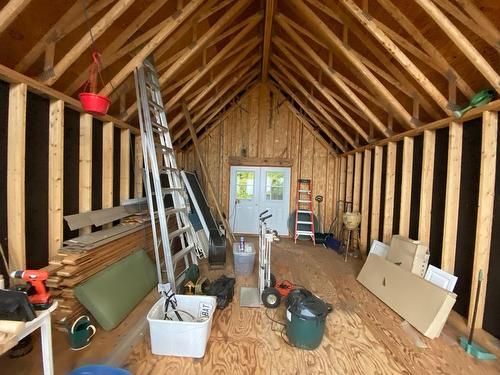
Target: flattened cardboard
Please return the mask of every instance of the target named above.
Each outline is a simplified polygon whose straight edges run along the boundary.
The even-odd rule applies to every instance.
[[[363,285],[422,334],[431,339],[439,336],[451,310],[456,301],[456,294],[449,292],[406,270],[376,255],[370,253],[357,279]]]
[[[400,235],[394,235],[391,240],[390,247],[386,257],[386,260],[400,266],[403,269],[411,272],[421,277],[424,277],[427,267],[430,255],[428,247],[424,245],[419,241],[410,239]]]

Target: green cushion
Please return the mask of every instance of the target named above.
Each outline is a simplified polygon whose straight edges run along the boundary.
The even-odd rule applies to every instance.
[[[76,287],[74,291],[76,297],[94,317],[101,326],[107,331],[116,327],[134,308],[157,284],[157,278],[156,267],[144,250],[140,250],[115,263],[109,267],[93,276],[89,279]]]

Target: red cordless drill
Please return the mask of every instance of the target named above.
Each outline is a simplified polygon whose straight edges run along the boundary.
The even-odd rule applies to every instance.
[[[22,279],[28,282],[33,286],[35,290],[35,294],[27,296],[29,300],[36,310],[44,310],[49,308],[52,304],[52,300],[51,296],[46,287],[44,283],[49,276],[47,271],[37,270],[19,270],[11,273],[10,276],[13,278],[17,278]]]

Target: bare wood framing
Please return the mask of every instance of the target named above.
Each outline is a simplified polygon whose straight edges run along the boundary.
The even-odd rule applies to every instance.
[[[64,73],[82,54],[92,43],[92,37],[95,39],[99,38],[113,23],[117,19],[133,4],[135,0],[119,0],[96,24],[92,26],[92,35],[91,37],[90,31],[86,33],[60,61],[56,65],[53,69],[53,76],[45,81],[46,84],[53,85]]]
[[[48,184],[48,256],[49,260],[56,256],[63,242],[63,209],[64,167],[64,102],[61,100],[51,100],[49,111],[49,151]]]
[[[400,220],[399,223],[399,233],[404,236],[408,237],[409,235],[410,216],[412,184],[413,162],[414,138],[409,136],[404,138],[403,149],[402,169],[401,188]]]
[[[346,182],[346,201],[353,202],[353,191],[354,169],[354,155],[348,155],[347,158]]]
[[[495,89],[500,94],[500,77],[496,71],[491,66],[481,54],[460,31],[439,9],[431,0],[415,0],[437,24],[466,56],[469,60],[488,81]]]
[[[272,28],[273,24],[274,13],[276,5],[277,0],[266,0],[265,18],[264,23],[263,46],[262,72],[261,77],[261,81],[266,81],[268,77],[269,65],[269,60],[271,45]]]
[[[93,122],[91,114],[82,113],[80,116],[80,136],[79,153],[80,157],[79,164],[79,212],[81,213],[91,211],[92,207],[92,138]],[[90,227],[86,227],[81,229],[80,230],[80,234],[90,233]]]
[[[362,165],[362,153],[356,153],[355,156],[354,178],[353,197],[353,211],[355,212],[359,212],[360,210],[360,191],[361,187]]]
[[[330,47],[340,52],[352,65],[359,73],[364,80],[392,109],[402,123],[412,128],[416,127],[412,122],[412,117],[406,110],[378,79],[374,76],[364,64],[358,60],[357,56],[349,49],[342,42],[330,29],[309,7],[304,4],[302,0],[290,0],[291,4],[308,24],[322,34]]]
[[[9,267],[13,270],[26,269],[25,225],[25,160],[26,138],[26,111],[27,89],[26,84],[11,84],[9,94],[7,151],[7,174],[9,177],[7,180],[7,215],[8,219],[7,224],[8,248]]]
[[[443,244],[441,262],[441,268],[445,271],[453,274],[455,267],[455,258],[457,238],[460,187],[462,152],[462,142],[463,128],[461,123],[451,122],[449,128],[449,138],[446,185],[445,208],[443,230]]]
[[[340,223],[342,223],[343,217],[344,208],[344,204],[343,203],[347,201],[346,187],[347,173],[347,157],[341,157],[340,160],[340,168],[339,191],[339,199],[341,203],[339,213],[339,217]]]
[[[370,189],[371,167],[371,150],[366,150],[362,153],[364,154],[363,171],[363,181],[361,203],[362,209],[361,213],[362,215],[361,219],[360,244],[360,251],[362,256],[366,257],[367,253],[369,237],[368,230],[369,210],[370,198]]]
[[[120,131],[120,202],[130,198],[130,163],[131,139],[129,130],[124,129]]]
[[[163,28],[138,52],[106,85],[99,93],[101,95],[108,95],[113,91],[113,87],[118,87],[141,62],[148,56],[168,37],[201,5],[203,4],[204,0],[192,0],[181,10],[174,15],[168,18]]]
[[[483,12],[475,5],[473,1],[469,0],[456,0],[456,2],[462,6],[462,7],[476,23],[477,25],[481,25],[485,30],[485,31],[491,35],[493,40],[497,41],[497,45],[500,38],[500,32],[495,26],[489,18],[485,16]]]
[[[0,11],[0,33],[2,33],[15,19],[24,9],[32,0],[10,0]]]
[[[475,299],[478,298],[478,303],[477,316],[475,324],[475,328],[482,328],[488,280],[489,263],[494,210],[497,150],[498,124],[498,112],[487,111],[483,113],[482,132],[481,159],[476,232],[474,253],[472,285],[470,298],[468,318],[468,326],[472,326],[472,319]],[[476,296],[476,287],[478,279],[478,274],[482,270],[483,274],[483,282],[478,296]]]
[[[137,198],[142,197],[143,193],[142,170],[143,166],[143,162],[142,145],[141,136],[135,136],[134,153],[134,197]]]
[[[374,152],[374,162],[373,181],[372,200],[371,223],[370,244],[371,241],[379,239],[380,213],[381,186],[382,172],[382,166],[383,148],[380,146],[376,146]]]
[[[392,236],[393,225],[394,203],[395,178],[396,172],[396,162],[397,146],[395,142],[390,142],[387,146],[386,180],[385,187],[385,206],[384,210],[383,233],[383,242],[389,243]]]
[[[183,102],[183,111],[186,117],[186,122],[189,129],[195,150],[203,173],[208,186],[209,190],[213,197],[219,217],[223,222],[226,229],[230,236],[229,237],[231,244],[235,241],[234,235],[228,222],[223,214],[222,207],[219,202],[219,198],[216,194],[215,189],[212,183],[211,178],[207,171],[206,165],[199,148],[198,138],[195,130],[193,126],[187,105]]]
[[[435,131],[425,131],[424,135],[422,155],[423,158],[422,163],[421,188],[420,195],[419,222],[418,235],[418,239],[429,246],[432,206],[432,199],[434,171],[435,138]]]
[[[114,126],[112,122],[107,122],[103,124],[102,130],[103,134],[102,139],[102,208],[108,208],[113,207],[113,188],[114,166]]]

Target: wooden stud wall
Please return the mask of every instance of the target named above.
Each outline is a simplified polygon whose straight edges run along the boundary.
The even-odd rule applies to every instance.
[[[361,209],[362,214],[360,248],[362,255],[366,255],[372,240],[377,239],[389,244],[393,234],[395,177],[397,161],[397,146],[394,140],[369,147],[365,147],[340,156],[340,174],[338,182],[346,197],[352,196],[352,185],[349,181],[354,175],[354,198],[356,198],[356,182],[362,172]],[[478,205],[473,269],[468,322],[470,327],[479,270],[483,271],[483,284],[479,296],[479,307],[476,328],[482,328],[485,303],[494,211],[497,155],[498,112],[493,110],[486,110],[481,114],[483,119]],[[442,230],[443,242],[441,260],[443,270],[454,273],[455,265],[455,255],[457,247],[457,229],[458,223],[462,157],[462,145],[463,123],[450,121],[449,125],[447,171],[446,180],[446,195],[444,209],[444,220]],[[427,127],[422,129],[423,141],[420,183],[420,201],[415,203],[419,213],[418,230],[418,240],[429,245],[431,234],[432,206],[433,199],[436,128]],[[399,207],[399,234],[409,236],[412,187],[414,155],[414,137],[417,133],[404,137],[401,165],[401,201]],[[385,177],[385,200],[381,203],[381,182],[383,173]],[[383,170],[383,147],[387,147],[387,161]],[[358,156],[362,151],[364,161],[361,165],[358,161]],[[355,157],[354,171],[350,168],[352,157]],[[383,238],[378,238],[381,225],[383,229]],[[371,170],[371,157],[374,157],[373,172]],[[367,208],[371,204],[371,213]]]

